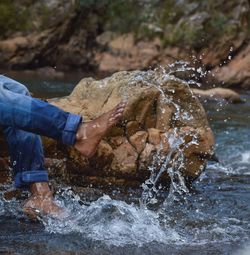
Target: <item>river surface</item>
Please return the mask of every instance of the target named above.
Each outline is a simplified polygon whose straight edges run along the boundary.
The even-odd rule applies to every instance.
[[[138,200],[133,192],[120,195],[118,200],[103,194],[97,201],[84,201],[68,187],[63,187],[57,194],[57,201],[71,212],[71,216],[63,221],[57,221],[51,218],[43,219],[43,223],[30,222],[22,214],[20,208],[20,202],[15,200],[5,201],[0,192],[0,254],[99,254],[125,255],[132,254],[144,255],[151,254],[205,255],[228,254],[236,255],[250,254],[250,92],[244,92],[245,104],[232,105],[213,102],[206,105],[209,120],[216,137],[216,153],[221,163],[209,162],[206,170],[194,184],[194,191],[178,201],[169,200],[166,193],[165,201],[149,209],[144,206],[131,202]],[[70,93],[75,84],[71,82],[39,81],[26,80],[27,85],[35,95],[47,97],[63,96]],[[2,190],[9,187],[1,187]]]

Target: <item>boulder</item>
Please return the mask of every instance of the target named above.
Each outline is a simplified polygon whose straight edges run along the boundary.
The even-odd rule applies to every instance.
[[[127,99],[127,105],[122,120],[109,131],[98,147],[96,154],[90,159],[86,159],[71,147],[66,147],[48,138],[44,139],[46,156],[59,159],[67,159],[61,175],[64,181],[76,185],[108,185],[139,186],[150,174],[149,167],[157,172],[164,163],[168,154],[172,160],[165,167],[165,171],[178,157],[182,161],[176,171],[180,171],[187,181],[192,181],[197,178],[204,168],[207,160],[213,153],[213,134],[209,126],[204,109],[198,99],[192,92],[187,83],[174,77],[164,75],[159,71],[123,71],[101,80],[96,80],[92,78],[86,78],[80,81],[69,97],[48,100],[53,104],[67,111],[82,115],[85,121],[91,120],[111,109],[122,100]],[[166,171],[159,180],[164,185],[169,185],[169,179]],[[158,161],[156,157],[160,157]]]

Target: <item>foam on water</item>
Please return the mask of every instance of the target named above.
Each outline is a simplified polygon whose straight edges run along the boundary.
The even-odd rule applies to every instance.
[[[149,210],[145,207],[116,200],[104,195],[96,201],[87,206],[80,204],[79,196],[74,194],[70,189],[65,189],[60,195],[58,194],[56,198],[59,204],[68,210],[69,216],[62,220],[57,220],[49,217],[43,218],[43,222],[46,232],[66,235],[70,234],[77,233],[90,240],[97,241],[109,246],[118,246],[122,247],[130,245],[134,245],[138,247],[154,242],[167,245],[200,245],[210,243],[233,242],[247,240],[250,225],[247,220],[243,221],[235,217],[227,217],[226,211],[224,216],[219,213],[221,209],[219,203],[216,199],[210,201],[205,197],[201,196],[192,201],[192,196],[187,197],[185,201],[180,203],[172,200],[170,202],[164,203],[156,210]]]
[[[250,245],[246,245],[244,248],[237,250],[238,251],[233,254],[234,255],[249,255],[250,253]]]
[[[246,151],[242,153],[241,156],[241,162],[244,163],[250,163],[250,151]]]
[[[173,229],[166,230],[161,227],[160,224],[157,213],[125,202],[111,199],[109,196],[105,195],[88,206],[81,205],[77,203],[78,197],[72,194],[70,190],[66,190],[58,199],[59,203],[66,208],[71,216],[70,216],[62,221],[50,218],[43,219],[43,222],[47,231],[51,233],[69,234],[70,233],[80,233],[94,240],[103,241],[105,244],[110,245],[121,246],[133,244],[138,246],[155,241],[161,243],[177,242],[182,240],[178,233]]]

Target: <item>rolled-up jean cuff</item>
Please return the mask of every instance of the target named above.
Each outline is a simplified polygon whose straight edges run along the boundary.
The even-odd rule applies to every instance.
[[[66,123],[65,127],[62,134],[62,142],[67,145],[74,145],[76,141],[76,135],[78,128],[79,124],[82,122],[82,117],[79,115],[74,114],[70,113],[69,114]]]
[[[32,171],[26,171],[17,173],[14,178],[15,186],[16,188],[25,187],[32,183],[37,182],[48,182],[49,180],[49,179],[47,171],[43,170],[36,170]]]

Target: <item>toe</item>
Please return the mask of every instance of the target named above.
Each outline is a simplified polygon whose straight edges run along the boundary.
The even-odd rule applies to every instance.
[[[120,102],[116,107],[117,109],[120,108],[124,109],[125,108],[127,103],[125,102]]]
[[[121,115],[123,114],[119,113],[117,114],[116,114],[109,118],[109,122],[112,122],[110,123],[115,122],[123,116]]]
[[[117,109],[116,113],[122,113],[124,110],[124,108],[121,108]]]
[[[115,112],[123,112],[126,106],[124,105],[120,106],[115,109]]]

